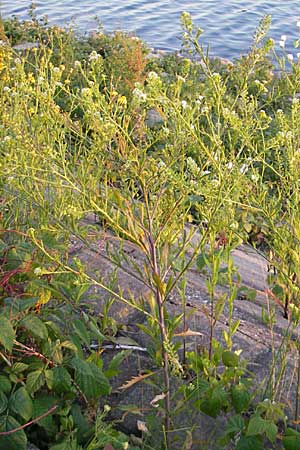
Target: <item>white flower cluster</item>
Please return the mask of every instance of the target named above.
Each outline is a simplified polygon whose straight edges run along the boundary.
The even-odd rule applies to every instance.
[[[285,35],[281,35],[280,42],[279,40],[279,45],[281,48],[285,48],[286,40],[287,40],[287,36]]]
[[[196,177],[198,174],[199,176],[200,169],[195,161],[192,157],[188,157],[186,161],[187,171],[189,173],[194,177]]]
[[[150,80],[154,80],[160,77],[159,76],[155,71],[150,71],[148,74],[147,79]]]
[[[96,61],[103,58],[102,57],[102,56],[95,51],[92,51],[89,56],[89,58],[88,58],[90,62],[92,61]]]
[[[134,98],[135,96],[138,100],[142,101],[146,101],[147,100],[147,96],[146,93],[145,93],[141,90],[139,88],[135,88],[133,91]]]

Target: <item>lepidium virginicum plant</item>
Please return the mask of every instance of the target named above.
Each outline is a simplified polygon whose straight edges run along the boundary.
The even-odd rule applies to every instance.
[[[85,67],[77,61],[71,69],[52,65],[52,48],[42,48],[37,51],[35,68],[26,67],[25,59],[11,53],[2,79],[1,118],[4,125],[1,131],[3,159],[2,168],[6,226],[28,229],[33,242],[49,258],[49,266],[44,269],[55,277],[55,270],[80,273],[85,283],[102,287],[117,299],[144,313],[158,327],[161,357],[157,360],[162,365],[165,418],[164,425],[166,448],[170,449],[171,411],[170,373],[183,371],[172,340],[174,324],[166,319],[167,299],[204,246],[216,233],[217,219],[221,213],[225,214],[228,203],[234,216],[234,207],[230,199],[232,193],[241,191],[232,171],[224,173],[225,157],[219,129],[208,113],[211,106],[202,107],[198,91],[189,102],[181,98],[182,79],[177,79],[175,88],[176,96],[169,97],[167,88],[155,72],[149,73],[145,86],[139,84],[133,91],[132,99],[128,99],[114,90],[113,81],[105,87],[99,88],[104,79],[102,59],[96,52],[92,53]],[[101,278],[85,273],[81,265],[69,265],[66,257],[48,249],[42,238],[42,229],[67,241],[72,234],[89,246],[87,235],[82,219],[89,213],[94,213],[102,225],[112,234],[117,245],[109,247],[105,257],[144,285],[148,293],[144,302],[128,297],[106,284]],[[124,238],[137,248],[144,264],[140,267],[121,249]],[[72,86],[72,77],[75,72],[80,74],[85,87],[77,89]],[[62,110],[55,101],[62,96],[68,97],[68,110]],[[148,122],[151,111],[160,116],[157,129]],[[198,218],[198,226],[185,227],[194,210]],[[204,131],[203,121],[209,124],[212,135]],[[195,242],[191,247],[192,236],[200,230]],[[207,90],[212,88],[209,80]],[[192,249],[188,256],[185,252]]]
[[[287,278],[293,297],[287,304],[295,303],[298,276],[296,255],[290,250],[283,256],[282,244],[288,241],[290,246],[298,242],[297,209],[298,158],[296,132],[297,104],[294,100],[291,114],[293,131],[274,107],[283,98],[266,55],[274,44],[264,40],[267,21],[259,28],[249,54],[235,65],[219,65],[212,62],[199,43],[201,29],[195,32],[189,16],[184,14],[185,43],[192,45],[202,63],[181,60],[180,72],[163,76],[151,70],[144,82],[138,82],[127,97],[119,93],[112,73],[108,79],[102,57],[95,50],[83,61],[74,61],[67,65],[55,63],[54,48],[44,46],[30,51],[30,62],[6,47],[1,68],[0,133],[2,203],[1,207],[3,227],[29,231],[32,240],[48,259],[47,271],[79,274],[83,284],[102,287],[118,301],[123,302],[145,314],[154,344],[154,356],[163,373],[163,385],[165,448],[171,449],[172,410],[170,378],[184,370],[173,341],[174,326],[181,318],[170,319],[167,309],[169,295],[179,288],[184,309],[185,274],[197,259],[200,271],[206,266],[209,297],[210,341],[206,366],[215,377],[215,386],[206,390],[200,409],[217,414],[223,408],[211,409],[211,396],[221,392],[226,409],[229,397],[224,392],[224,386],[232,387],[242,372],[231,366],[239,358],[232,350],[232,339],[239,325],[233,319],[233,302],[236,294],[235,273],[230,253],[246,235],[244,217],[250,215],[261,218],[268,224],[275,253],[279,287]],[[67,246],[72,235],[141,283],[145,288],[144,299],[135,299],[106,282],[100,275],[88,274],[80,263],[75,266],[68,263]],[[88,238],[89,226],[82,220],[93,212],[101,226],[99,237],[107,236],[107,250],[96,250]],[[230,328],[224,336],[227,354],[214,339],[214,327],[227,301]],[[67,244],[65,253],[50,251],[42,237],[45,231]],[[229,294],[221,299],[216,297],[215,288],[225,278],[229,287]],[[223,359],[229,365],[225,371],[224,385],[220,385],[216,367]],[[140,255],[141,265],[123,249],[127,240]],[[284,231],[282,235],[275,230],[279,223]]]

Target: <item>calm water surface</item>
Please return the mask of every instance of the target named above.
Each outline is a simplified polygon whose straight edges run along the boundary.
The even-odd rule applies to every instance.
[[[203,35],[202,42],[210,45],[212,54],[231,59],[245,53],[249,47],[253,33],[261,18],[266,14],[272,14],[272,25],[269,35],[278,41],[283,33],[287,35],[287,49],[290,53],[293,49],[292,41],[300,36],[300,29],[296,28],[296,23],[300,18],[300,0],[202,0],[195,1],[183,0],[105,0],[45,0],[36,2],[36,12],[38,16],[47,15],[51,24],[67,25],[74,20],[80,30],[89,32],[97,30],[96,15],[107,32],[117,29],[121,29],[133,32],[144,40],[152,47],[168,50],[176,50],[180,48],[180,42],[181,30],[179,22],[180,12],[185,11],[190,12],[196,24],[206,31]],[[28,8],[31,2],[27,0],[0,0],[0,10],[3,17],[15,15],[23,19],[28,18]]]

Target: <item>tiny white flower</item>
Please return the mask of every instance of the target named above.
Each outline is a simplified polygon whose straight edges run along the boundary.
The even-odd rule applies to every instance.
[[[54,67],[53,70],[54,73],[60,73],[60,69],[58,67]]]
[[[45,78],[41,76],[39,78],[38,76],[38,81],[39,83],[43,83],[45,80]]]
[[[57,82],[54,84],[58,87],[63,87],[63,84],[61,82]]]
[[[251,180],[255,182],[257,182],[259,179],[259,175],[257,174],[252,174],[251,176]]]
[[[286,47],[285,46],[285,41],[284,40],[280,40],[279,42],[279,46],[282,48]]]
[[[92,51],[91,54],[90,54],[88,59],[90,60],[88,61],[97,61],[98,59],[102,58],[101,55],[96,52],[97,51]]]
[[[81,90],[81,94],[84,95],[88,95],[90,93],[90,89],[88,88],[82,88]]]
[[[247,164],[241,164],[243,165],[239,168],[241,169],[239,170],[241,174],[245,174],[248,170],[248,168]]]
[[[230,171],[233,167],[233,164],[234,163],[230,162],[226,164],[226,166]]]
[[[148,74],[147,78],[150,80],[156,79],[159,78],[158,74],[154,71],[150,71]]]
[[[201,109],[201,113],[205,114],[205,113],[209,111],[209,108],[206,106],[205,106]]]
[[[42,269],[39,267],[38,267],[34,269],[34,274],[38,276],[42,274]]]
[[[285,35],[281,35],[281,38],[279,38],[283,41],[286,41],[287,40],[287,36]]]
[[[187,101],[183,100],[182,99],[181,104],[183,109],[186,109],[187,107]]]
[[[4,92],[10,92],[11,89],[7,86],[4,86],[3,91]]]
[[[291,62],[292,62],[294,58],[293,55],[294,54],[287,54],[287,59]]]
[[[136,87],[133,91],[133,95],[139,99],[139,100],[144,101],[147,99],[147,95],[139,89],[137,88]]]
[[[16,58],[14,61],[16,65],[22,64],[21,63],[21,59],[20,58]]]
[[[80,68],[81,66],[81,62],[77,60],[74,62],[74,66],[77,68]]]
[[[299,29],[300,27],[300,21],[297,21],[296,25]]]

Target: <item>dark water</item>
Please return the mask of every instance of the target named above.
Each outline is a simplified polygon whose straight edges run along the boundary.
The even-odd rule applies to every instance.
[[[287,35],[286,47],[288,52],[300,51],[293,49],[292,41],[300,37],[300,28],[296,28],[296,23],[300,18],[300,0],[200,0],[196,1],[188,0],[98,0],[41,0],[36,2],[36,12],[38,16],[47,15],[51,24],[68,24],[73,20],[81,31],[93,31],[97,29],[96,15],[106,31],[121,29],[133,32],[144,40],[152,47],[168,50],[176,50],[180,48],[180,42],[181,30],[179,21],[180,13],[184,11],[190,12],[196,24],[205,30],[202,40],[205,44],[210,44],[211,54],[231,59],[245,53],[251,44],[251,38],[261,18],[266,14],[272,15],[272,24],[269,35],[278,42],[282,34]],[[3,17],[7,17],[14,14],[20,18],[28,18],[28,8],[31,2],[27,0],[0,0],[0,10]]]

